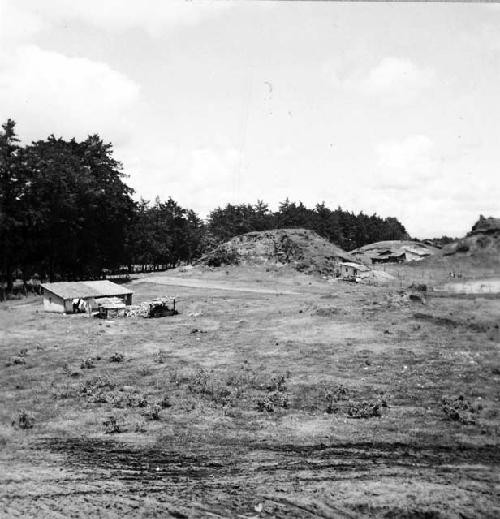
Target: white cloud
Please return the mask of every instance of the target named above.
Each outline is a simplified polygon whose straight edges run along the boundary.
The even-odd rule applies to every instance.
[[[352,64],[346,65],[339,62],[332,62],[324,65],[323,70],[330,79],[333,85],[356,94],[371,97],[375,96],[380,100],[384,100],[392,104],[404,104],[414,99],[421,92],[433,85],[435,81],[435,73],[429,68],[420,68],[408,58],[385,57],[372,69],[367,70]]]
[[[5,27],[16,33],[16,37],[27,36],[45,27],[58,23],[70,24],[76,21],[107,31],[120,32],[130,29],[141,29],[154,36],[160,35],[166,30],[179,26],[195,26],[203,20],[217,15],[222,11],[230,7],[230,2],[216,1],[196,1],[174,0],[163,1],[157,0],[93,0],[79,1],[57,0],[45,0],[41,9],[39,0],[17,0],[15,8],[7,0],[0,0],[1,15],[6,20]],[[14,19],[17,23],[13,24]]]
[[[13,118],[19,123],[21,134],[27,138],[38,138],[52,133],[66,137],[84,137],[90,133],[99,132],[116,142],[125,138],[132,131],[130,117],[131,111],[140,100],[140,89],[137,84],[119,72],[115,71],[106,64],[93,61],[86,58],[71,57],[55,52],[43,50],[34,45],[25,45],[17,48],[16,53],[0,54],[0,119]]]
[[[166,141],[159,134],[154,139],[142,140],[134,140],[124,146],[117,147],[116,154],[117,159],[123,162],[126,170],[131,175],[130,184],[138,193],[147,199],[152,199],[157,195],[164,200],[170,196],[184,206],[193,208],[204,216],[219,203],[236,202],[241,164],[241,153],[231,146],[218,146],[187,149]]]
[[[359,81],[360,89],[367,94],[393,94],[396,92],[408,91],[415,92],[428,87],[432,85],[433,79],[433,73],[428,69],[418,68],[413,62],[408,59],[404,59],[391,57],[386,57],[364,77]]]
[[[274,149],[273,153],[274,157],[279,158],[284,158],[289,157],[293,154],[294,150],[294,147],[289,144],[284,144]]]
[[[372,179],[372,181],[378,189],[405,189],[416,186],[422,182],[433,178],[437,169],[437,160],[434,154],[434,144],[426,135],[412,135],[402,139],[379,142],[375,147],[377,162],[376,173]]]
[[[19,42],[28,41],[34,35],[43,29],[45,26],[44,22],[36,12],[26,10],[21,7],[18,2],[14,2],[5,0],[0,0],[0,44],[5,47],[8,44],[15,44]]]

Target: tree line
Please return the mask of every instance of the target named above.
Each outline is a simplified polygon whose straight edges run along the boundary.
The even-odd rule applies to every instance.
[[[307,208],[302,202],[296,203],[287,199],[279,204],[278,210],[274,212],[262,201],[258,201],[255,205],[247,204],[235,205],[229,204],[222,208],[218,208],[210,212],[207,221],[207,227],[208,235],[214,243],[225,241],[236,235],[252,231],[258,231],[282,228],[304,228],[312,230],[345,250],[349,251],[367,244],[385,240],[400,240],[409,238],[404,226],[395,218],[390,217],[384,219],[375,214],[367,215],[362,212],[358,214],[344,210],[340,207],[333,210],[327,207],[324,202],[318,204],[313,208]]]
[[[340,208],[331,210],[322,203],[312,209],[288,200],[282,202],[274,213],[262,200],[254,204],[227,205],[212,210],[204,222],[194,210],[181,207],[175,200],[135,201],[121,164],[113,157],[113,147],[95,134],[80,142],[51,136],[22,146],[15,131],[15,122],[10,119],[3,124],[0,134],[0,286],[10,292],[15,279],[67,280],[96,279],[111,271],[169,267],[191,262],[218,244],[242,233],[280,228],[302,227],[311,229],[347,250],[380,240],[407,238],[407,232],[397,219],[348,212]]]

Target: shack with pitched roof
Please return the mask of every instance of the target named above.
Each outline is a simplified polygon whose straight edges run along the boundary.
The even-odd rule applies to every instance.
[[[94,310],[98,308],[100,299],[113,297],[118,298],[126,305],[131,305],[133,292],[127,288],[107,280],[99,281],[58,282],[42,284],[44,310],[48,312],[69,313],[73,313],[73,302],[76,300],[83,300],[90,309]]]

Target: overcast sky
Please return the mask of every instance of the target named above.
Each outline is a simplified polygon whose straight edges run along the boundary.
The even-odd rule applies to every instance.
[[[156,0],[0,0],[0,119],[14,118],[25,142],[54,135],[81,139],[94,132],[115,145],[115,157],[121,161],[138,198],[170,197],[203,215],[219,204],[265,201],[274,208],[287,197],[311,206],[324,200],[328,206],[398,217],[413,236],[464,235],[481,213],[500,217],[500,6],[489,4],[429,4],[293,2],[183,2]]]

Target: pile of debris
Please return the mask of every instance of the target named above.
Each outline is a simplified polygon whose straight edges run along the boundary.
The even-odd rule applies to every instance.
[[[152,318],[170,316],[177,315],[178,313],[176,309],[176,297],[163,297],[141,303],[141,309],[140,316]]]
[[[384,241],[366,245],[360,248],[354,250],[350,253],[359,260],[363,260],[372,264],[387,263],[398,263],[420,261],[427,257],[436,253],[438,249],[422,242],[407,240],[393,240],[391,241]]]
[[[120,317],[136,317],[151,318],[177,315],[176,304],[176,297],[162,297],[152,300],[143,302],[139,305],[126,305],[120,300],[115,300],[111,298],[100,300],[98,310],[93,316],[105,319],[110,319]]]

